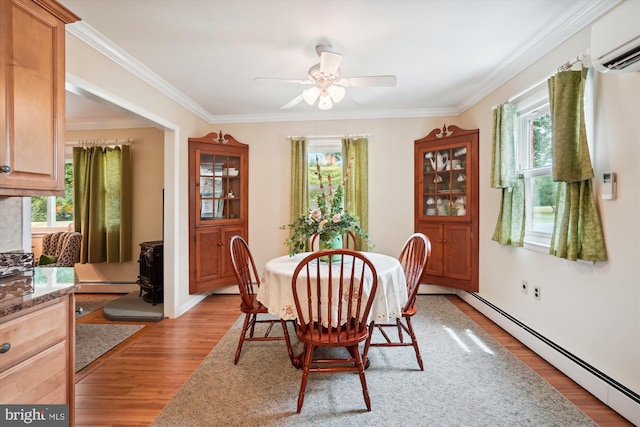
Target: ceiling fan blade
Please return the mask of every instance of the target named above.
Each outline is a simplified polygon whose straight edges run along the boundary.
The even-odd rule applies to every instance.
[[[256,77],[258,78],[254,78],[254,82],[267,82],[290,83],[294,83],[302,85],[306,85],[312,84],[316,83],[308,79],[296,79],[274,78],[270,78]]]
[[[382,75],[380,76],[372,76],[350,77],[345,77],[340,79],[337,83],[341,85],[346,87],[359,86],[368,86],[389,87],[397,85],[397,80],[396,76],[392,75]]]
[[[280,109],[287,109],[291,108],[304,100],[303,95],[304,94],[301,94],[299,95],[280,107]]]
[[[336,75],[342,60],[342,55],[334,52],[325,51],[320,53],[320,71],[326,76],[332,75]]]

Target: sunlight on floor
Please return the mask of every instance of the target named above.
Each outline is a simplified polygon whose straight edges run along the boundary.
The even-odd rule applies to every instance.
[[[490,354],[494,354],[494,352],[479,338],[474,334],[470,329],[465,330],[467,337],[472,340],[483,352]],[[470,348],[464,343],[462,339],[458,336],[454,330],[448,327],[443,327],[461,348],[464,352],[471,352]]]

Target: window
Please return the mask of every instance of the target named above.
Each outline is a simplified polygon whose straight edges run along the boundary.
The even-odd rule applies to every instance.
[[[328,183],[327,176],[331,176],[332,189],[335,191],[340,183],[343,181],[342,160],[342,145],[340,140],[326,140],[322,141],[310,143],[308,147],[308,180],[309,186],[308,197],[309,209],[317,208],[317,198],[320,193],[320,185],[319,178],[317,174],[317,165],[320,165],[322,176],[322,182],[326,191]]]
[[[516,137],[517,166],[518,170],[525,178],[525,202],[526,206],[525,233],[525,243],[535,243],[548,246],[553,230],[557,184],[553,182],[552,173],[552,134],[551,121],[548,97],[545,95],[536,102],[531,103],[526,107],[518,109],[516,126],[517,130]]]
[[[68,163],[65,163],[65,193],[64,197],[46,196],[31,197],[31,225],[32,229],[52,228],[68,228],[73,222],[73,163]]]

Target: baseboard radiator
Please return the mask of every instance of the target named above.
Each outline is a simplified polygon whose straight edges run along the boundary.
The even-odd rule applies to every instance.
[[[464,300],[551,364],[615,411],[635,425],[640,427],[640,395],[597,369],[528,326],[477,294],[472,292],[461,291],[457,294]]]

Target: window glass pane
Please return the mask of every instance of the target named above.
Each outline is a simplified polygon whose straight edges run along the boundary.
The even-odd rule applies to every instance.
[[[551,174],[544,176],[537,176],[530,179],[531,196],[531,201],[532,211],[529,219],[527,228],[532,231],[552,234],[553,228],[554,212],[556,199],[557,183],[553,182]]]
[[[547,166],[551,166],[552,162],[552,152],[551,147],[552,137],[551,121],[550,114],[547,112],[546,114],[538,116],[529,122],[531,142],[531,151],[532,153],[530,166],[534,168]]]
[[[32,228],[68,227],[73,221],[73,163],[65,163],[65,195],[60,197],[54,197],[40,196],[31,198],[31,224]]]
[[[325,193],[328,197],[329,191],[328,186],[329,182],[328,177],[331,176],[331,187],[334,192],[343,181],[342,164],[342,154],[340,141],[335,142],[323,144],[323,147],[309,147],[308,152],[308,172],[309,194],[309,207],[312,209],[317,208],[317,198],[320,193],[320,181],[317,167],[319,166]]]

